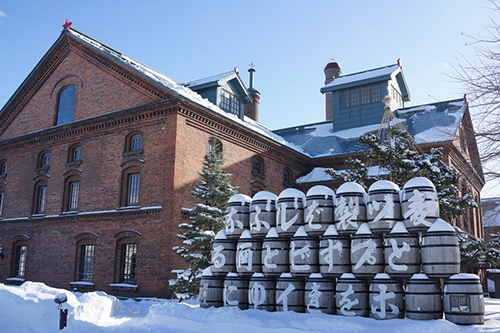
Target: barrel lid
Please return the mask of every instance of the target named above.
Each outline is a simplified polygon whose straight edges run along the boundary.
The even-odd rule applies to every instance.
[[[479,278],[476,274],[464,273],[459,273],[461,274],[456,274],[451,276],[449,279],[470,279],[479,280]]]
[[[326,200],[330,195],[330,197],[334,197],[335,196],[335,192],[333,190],[326,186],[322,185],[315,185],[317,186],[313,186],[311,189],[310,188],[306,194],[307,197],[311,196],[315,196],[324,195]]]
[[[320,273],[311,273],[308,278],[309,279],[323,279],[323,275]]]
[[[253,272],[252,278],[264,278],[264,274],[262,273],[255,272],[254,274]]]
[[[362,186],[354,182],[346,182],[340,186],[337,190],[337,195],[344,193],[355,193],[366,194],[366,192]]]
[[[339,235],[337,230],[334,224],[330,224],[327,229],[323,235],[323,237],[326,236],[337,236]]]
[[[432,187],[434,190],[435,192],[435,187],[433,183],[427,178],[423,177],[417,177],[412,179],[407,182],[406,183],[403,188],[405,190],[410,188],[427,187]]]
[[[398,185],[390,181],[386,180],[378,180],[370,186],[368,191],[369,193],[373,191],[384,190],[391,190],[400,191],[400,189]]]
[[[355,275],[352,273],[343,273],[340,277],[340,279],[356,279]]]
[[[233,195],[228,201],[228,203],[235,203],[239,202],[243,206],[247,204],[250,204],[252,199],[248,196],[243,194],[235,194],[237,195]]]
[[[411,278],[409,279],[412,280],[429,280],[429,278],[426,274],[420,273],[416,274],[413,274]]]
[[[284,198],[291,198],[302,199],[302,202],[306,203],[305,202],[306,198],[304,193],[302,191],[292,188],[287,188],[280,193],[278,197],[278,200]]]
[[[386,273],[377,273],[374,278],[375,279],[391,279],[390,275]]]
[[[265,237],[266,238],[279,238],[279,236],[277,232],[277,228],[275,227],[271,227]]]
[[[440,218],[439,218],[435,220],[427,231],[427,233],[432,232],[444,232],[442,231],[451,232],[456,232],[454,228],[447,222]]]
[[[202,276],[213,276],[212,267],[213,266],[210,266],[208,267],[203,271]]]
[[[252,236],[249,230],[247,229],[243,231],[240,237],[240,239],[252,239]]]
[[[369,235],[372,234],[371,230],[368,224],[368,223],[364,222],[366,223],[361,224],[361,225],[357,231],[356,231],[355,235],[361,235],[365,234]]]
[[[294,238],[297,237],[308,237],[308,235],[306,231],[305,226],[300,226],[297,230],[293,236]]]
[[[400,221],[398,222],[397,222],[390,232],[390,234],[394,234],[409,233],[404,223],[405,222]]]
[[[226,231],[227,230],[223,229],[219,231],[216,235],[214,239],[227,239],[226,232]]]
[[[252,201],[261,200],[270,200],[276,202],[277,198],[277,197],[275,194],[268,191],[259,191],[253,196]]]

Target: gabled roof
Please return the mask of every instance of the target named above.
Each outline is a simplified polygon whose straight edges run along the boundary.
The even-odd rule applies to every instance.
[[[401,67],[397,64],[387,66],[378,68],[356,73],[340,76],[329,83],[320,89],[321,93],[324,93],[353,87],[363,85],[394,79],[397,81],[405,101],[410,101],[410,95]]]
[[[251,95],[245,86],[238,73],[237,70],[233,70],[205,78],[200,79],[188,82],[183,84],[184,86],[196,91],[212,87],[217,87],[222,86],[228,82],[233,81],[235,85],[239,92],[244,98],[243,98],[246,103],[252,101]]]
[[[273,131],[285,140],[299,146],[306,153],[314,158],[348,155],[364,152],[367,148],[358,142],[357,138],[367,132],[375,132],[379,129],[380,124],[371,125],[334,132],[332,121],[316,123]],[[453,141],[457,133],[458,127],[467,108],[467,103],[460,99],[396,110],[394,113],[419,145],[448,142]]]

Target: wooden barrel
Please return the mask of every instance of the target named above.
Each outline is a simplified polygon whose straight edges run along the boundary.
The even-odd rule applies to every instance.
[[[367,223],[364,223],[352,238],[351,243],[351,249],[350,256],[352,271],[358,278],[373,278],[378,273],[383,273],[385,268],[384,259],[384,249],[382,235],[373,235]]]
[[[272,227],[264,239],[262,246],[261,258],[262,270],[265,276],[277,277],[282,274],[280,273],[289,272],[289,250],[290,242],[288,239],[280,238],[275,227]]]
[[[400,188],[393,182],[386,180],[379,180],[370,186],[368,192],[366,205],[367,213],[367,220],[371,231],[375,234],[385,234],[389,233],[397,222],[402,220],[401,206],[400,201]]]
[[[442,319],[443,315],[443,304],[440,280],[431,280],[424,274],[414,274],[407,282],[406,286],[405,297],[406,316],[410,319],[417,320],[425,320]]]
[[[253,196],[250,208],[250,214],[249,219],[250,231],[254,239],[263,239],[272,227],[276,227],[276,206],[277,196],[271,192],[265,191],[260,191]]]
[[[484,299],[482,287],[478,276],[474,274],[458,274],[452,276],[445,282],[443,304],[445,316],[445,319],[459,325],[484,324],[484,313],[485,309],[484,304]]]
[[[334,223],[334,202],[335,194],[333,190],[323,185],[316,185],[309,190],[306,194],[306,206],[304,212],[304,223],[306,231],[309,236],[319,237],[324,234],[328,227]]]
[[[250,276],[256,272],[262,272],[261,257],[262,240],[258,239],[253,239],[249,230],[245,230],[242,234],[240,238],[237,246],[236,255],[236,270],[239,276]]]
[[[304,207],[306,200],[304,193],[296,189],[288,188],[281,192],[279,196],[276,211],[276,225],[279,236],[285,238],[290,238],[294,235],[298,228],[304,224]]]
[[[318,243],[317,238],[308,236],[303,225],[301,226],[294,235],[290,243],[289,257],[290,269],[291,274],[295,277],[302,277],[304,278],[308,276],[312,273],[319,273]]]
[[[436,190],[434,184],[429,179],[422,177],[417,177],[408,181],[403,187],[402,202],[401,207],[405,225],[410,233],[422,233],[426,231],[437,218],[439,218],[439,204]]]
[[[335,314],[335,279],[328,278],[324,278],[321,274],[313,273],[306,279],[304,299],[305,311],[308,313],[320,313]]]
[[[402,280],[392,279],[387,273],[378,273],[371,281],[370,285],[369,304],[371,309],[370,313],[370,317],[380,320],[399,318],[404,318],[405,312],[404,289],[403,290]]]
[[[420,249],[419,238],[418,234],[409,234],[403,222],[399,221],[385,238],[385,244],[384,255],[386,268],[386,272],[393,278],[409,278],[414,274],[421,272]]]
[[[200,285],[199,294],[199,299],[200,307],[204,308],[213,307],[219,307],[223,306],[223,292],[224,276],[214,276],[212,272],[212,267],[208,267],[202,274]]]
[[[337,280],[336,291],[336,299],[335,297],[336,311],[337,315],[350,316],[359,316],[368,317],[370,313],[368,295],[368,285],[365,280],[358,279],[351,273],[345,273]]]
[[[236,250],[237,242],[236,240],[228,239],[226,237],[226,233],[225,229],[220,230],[214,239],[212,252],[211,255],[212,270],[214,276],[225,276],[227,273],[236,271]]]
[[[449,223],[441,219],[437,219],[422,237],[421,256],[423,272],[432,279],[437,278],[447,278],[454,274],[458,274],[460,269],[460,254],[458,242],[458,238],[454,229]]]
[[[282,273],[278,279],[276,285],[276,311],[292,311],[301,313],[305,313],[304,298],[304,291],[305,279],[301,278],[293,277],[291,273]]]
[[[224,282],[223,298],[223,302],[224,306],[233,307],[238,307],[243,310],[249,308],[248,301],[248,291],[249,279],[245,277],[239,277],[236,273],[232,272],[226,275]]]
[[[250,204],[252,199],[246,195],[240,194],[236,194],[229,199],[225,213],[225,221],[226,237],[229,239],[233,239],[238,240],[241,235],[243,231],[249,229],[249,218]]]
[[[366,222],[366,210],[364,196],[365,198],[366,193],[362,186],[353,182],[347,182],[342,184],[337,191],[335,203],[334,218],[335,225],[339,234],[354,234],[358,229],[361,224]]]
[[[319,244],[319,257],[320,273],[327,278],[338,278],[344,273],[351,273],[351,268],[350,253],[351,239],[349,235],[339,235],[334,225],[330,225],[322,237]]]
[[[255,309],[264,310],[272,312],[276,310],[275,293],[276,295],[276,279],[270,277],[266,277],[261,273],[254,273],[251,278],[249,283],[248,296],[249,309]]]

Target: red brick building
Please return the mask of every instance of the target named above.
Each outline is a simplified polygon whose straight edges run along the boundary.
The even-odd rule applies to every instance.
[[[230,72],[183,85],[76,30],[65,30],[2,109],[0,115],[0,241],[2,249],[0,263],[0,282],[19,284],[26,280],[43,282],[54,287],[84,290],[99,290],[122,296],[146,296],[167,297],[170,271],[180,267],[179,257],[170,249],[178,243],[176,226],[185,219],[183,207],[192,207],[194,203],[190,191],[197,183],[210,138],[214,135],[222,142],[226,161],[225,170],[233,174],[232,184],[240,187],[240,193],[250,195],[263,189],[278,194],[287,187],[295,186],[305,191],[314,184],[329,182],[324,180],[294,182],[301,176],[306,176],[316,168],[329,166],[342,167],[346,154],[333,151],[329,156],[313,153],[299,141],[300,131],[309,131],[305,125],[295,133],[289,129],[274,133],[258,123],[260,93],[251,85],[247,90],[236,72]],[[461,172],[477,172],[467,176],[467,184],[477,196],[484,182],[477,166],[457,157],[451,145],[446,158],[457,158]],[[475,226],[482,232],[481,214],[476,214]],[[462,110],[468,120],[468,111],[465,105]]]

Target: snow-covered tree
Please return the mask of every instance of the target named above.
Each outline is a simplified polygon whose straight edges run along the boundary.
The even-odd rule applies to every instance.
[[[468,233],[458,228],[455,228],[459,239],[459,244],[461,256],[461,269],[464,270],[467,266],[482,263],[488,263],[497,268],[500,264],[500,234],[492,234],[490,242],[485,242],[484,239],[479,239]]]
[[[182,299],[191,297],[198,294],[202,271],[210,265],[210,254],[214,237],[218,231],[224,228],[224,214],[228,199],[237,192],[237,188],[230,184],[231,174],[225,172],[221,169],[224,163],[223,152],[220,148],[220,142],[215,136],[210,140],[213,144],[204,158],[202,173],[199,173],[201,179],[192,192],[193,197],[200,203],[190,210],[190,223],[182,223],[178,227],[181,231],[177,236],[183,244],[172,248],[187,264],[189,268],[171,271],[177,277],[169,282],[175,297]]]
[[[388,139],[383,139],[372,133],[366,133],[358,138],[359,142],[366,145],[369,149],[364,154],[365,161],[379,166],[379,174],[371,177],[368,172],[368,165],[358,160],[347,160],[345,171],[339,172],[333,169],[328,169],[324,171],[337,181],[354,181],[359,183],[367,190],[372,183],[379,179],[389,179],[402,188],[407,181],[415,177],[426,177],[432,181],[437,190],[440,207],[441,218],[449,222],[465,213],[468,207],[478,207],[469,194],[459,196],[458,186],[461,177],[456,170],[446,165],[443,161],[443,148],[434,148],[428,153],[420,153],[415,148],[413,138],[406,130],[393,126],[388,129]]]

